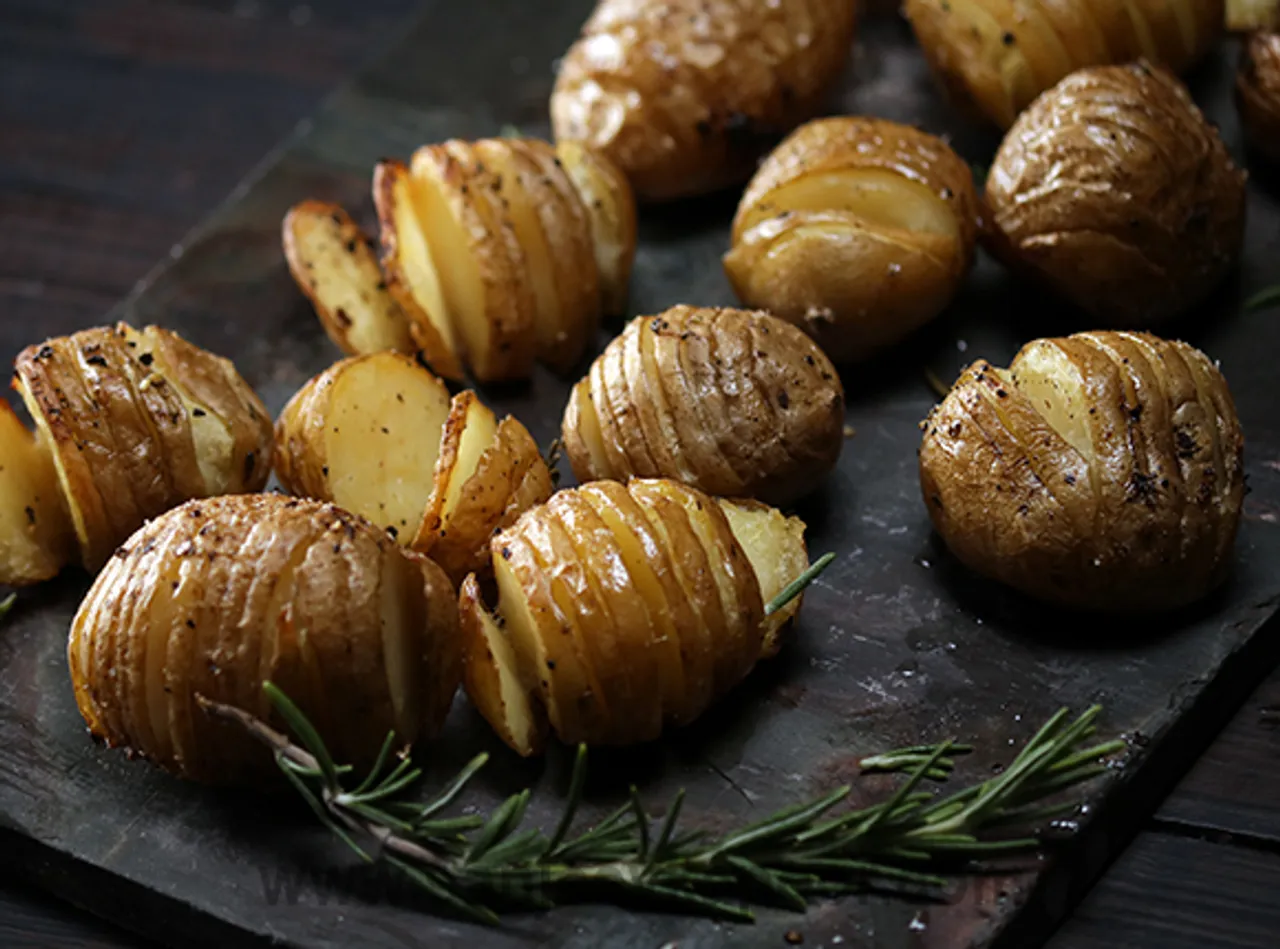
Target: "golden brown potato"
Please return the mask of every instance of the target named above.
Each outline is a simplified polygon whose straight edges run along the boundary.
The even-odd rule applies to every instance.
[[[746,180],[759,157],[776,138],[815,114],[843,69],[853,43],[856,0],[601,0],[564,58],[550,102],[556,140],[579,140],[602,152],[626,174],[640,199],[665,200],[712,191]]]
[[[634,195],[626,178],[616,166],[591,149],[576,141],[562,141],[555,146],[555,155],[563,169],[570,177],[590,218],[604,315],[619,316],[625,313],[637,241],[637,215]]]
[[[385,352],[341,361],[308,382],[289,402],[277,423],[277,474],[290,493],[336,503],[385,529],[405,545],[432,556],[456,583],[469,572],[486,572],[489,540],[494,531],[514,521],[522,511],[551,496],[551,475],[531,435],[511,416],[500,422],[469,390],[451,399],[445,386],[425,368],[402,354]]]
[[[466,142],[455,140],[419,148],[409,165],[389,160],[378,164],[373,191],[378,206],[389,291],[408,315],[411,330],[431,368],[450,378],[461,378],[464,363],[480,382],[527,378],[536,357],[558,372],[574,366],[595,336],[603,309],[624,306],[635,245],[635,203],[624,177],[603,158],[578,145],[557,149],[539,140],[504,138]]]
[[[655,739],[665,725],[687,724],[744,677],[760,658],[777,651],[779,628],[799,610],[798,602],[766,620],[763,607],[808,566],[801,522],[755,503],[718,502],[695,489],[670,480],[635,480],[626,485],[607,480],[560,492],[491,539],[492,557],[498,592],[496,616],[485,608],[474,576],[464,582],[461,600],[466,687],[473,702],[507,744],[524,756],[539,752],[550,729],[564,742],[621,745]]]
[[[763,163],[740,202],[733,226],[733,247],[724,257],[724,268],[739,298],[747,305],[764,309],[807,330],[836,363],[864,358],[897,341],[939,314],[954,297],[971,265],[975,235],[977,199],[970,167],[941,138],[884,119],[839,117],[812,121],[793,132]]]
[[[973,569],[1039,598],[1071,607],[1122,612],[1174,609],[1200,598],[1225,578],[1243,501],[1243,438],[1226,382],[1212,362],[1194,347],[1141,333],[1095,332],[1028,343],[1005,371],[980,360],[965,371],[948,396],[927,418],[920,456],[921,488],[936,530],[959,559]]]
[[[389,291],[370,240],[341,206],[309,199],[293,207],[285,217],[282,230],[284,254],[294,281],[313,304],[320,322],[333,343],[350,356],[389,350],[412,353],[417,351],[406,314]]]
[[[1143,58],[1181,72],[1201,58],[1221,36],[1224,23],[1224,0],[905,0],[903,8],[931,65],[956,102],[1005,128],[1042,93],[1072,72],[1087,66],[1118,64]]]
[[[1015,269],[1042,282],[1110,327],[1147,325],[1182,313],[1205,298],[1236,260],[1244,233],[1245,175],[1233,163],[1216,130],[1205,119],[1180,82],[1164,70],[1140,63],[1078,71],[1038,99],[1015,123],[997,153],[987,181],[988,226],[993,250]]]
[[[75,537],[58,489],[57,475],[52,456],[42,436],[32,434],[15,415],[7,402],[0,398],[0,584],[25,585],[53,578],[73,556]]]
[[[698,308],[681,305],[655,317],[636,317],[596,360],[587,375],[574,387],[562,423],[562,441],[576,476],[583,482],[601,479],[625,480],[630,477],[672,477],[715,495],[758,498],[781,505],[814,489],[835,465],[843,445],[844,395],[837,373],[818,347],[798,329],[765,313],[725,308]]]
[[[1249,142],[1259,153],[1272,162],[1280,162],[1280,32],[1255,32],[1248,37],[1242,47],[1236,82],[1236,103]]]
[[[124,539],[147,520],[189,499],[260,490],[269,476],[272,448],[272,426],[264,406],[230,363],[156,326],[139,331],[121,322],[113,328],[94,328],[27,348],[16,360],[14,383],[37,427],[35,444],[15,419],[7,417],[0,433],[0,450],[13,466],[0,483],[0,521],[21,526],[16,510],[29,520],[24,539],[8,536],[1,543],[27,549],[8,567],[15,575],[0,574],[0,583],[25,583],[51,576],[67,559],[66,520],[70,525],[81,563],[91,571],[98,569]],[[24,510],[31,507],[34,524]]]
[[[191,502],[147,524],[124,545],[102,571],[73,620],[67,653],[78,706],[92,733],[112,746],[123,746],[188,779],[221,784],[258,781],[273,768],[269,755],[239,728],[210,718],[199,709],[196,696],[237,707],[268,721],[275,717],[261,686],[267,679],[280,687],[315,724],[338,761],[368,765],[390,729],[407,744],[437,733],[447,713],[460,676],[460,644],[452,585],[429,559],[401,549],[375,526],[335,506],[274,495],[250,495]]]
[[[1228,30],[1239,32],[1280,28],[1280,0],[1226,0],[1226,25]]]

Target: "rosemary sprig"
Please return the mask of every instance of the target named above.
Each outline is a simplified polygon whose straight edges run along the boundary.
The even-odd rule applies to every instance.
[[[948,882],[938,872],[1038,848],[1037,825],[1077,807],[1059,793],[1103,772],[1106,760],[1126,748],[1120,740],[1089,745],[1100,709],[1096,706],[1072,721],[1065,708],[1052,717],[999,776],[942,796],[923,789],[924,782],[948,778],[956,756],[970,749],[950,742],[901,749],[862,760],[865,771],[903,773],[907,780],[884,802],[860,809],[839,809],[852,790],[847,785],[717,837],[678,826],[684,794],[678,792],[662,816],[653,822],[634,788],[627,802],[594,825],[575,834],[574,827],[586,780],[586,747],[577,750],[564,812],[551,835],[523,826],[530,790],[513,795],[486,817],[441,817],[487,760],[480,754],[434,798],[422,803],[406,793],[421,775],[404,750],[393,754],[394,736],[387,737],[372,771],[349,790],[350,768],[335,765],[312,724],[281,691],[268,682],[263,686],[273,706],[299,744],[240,709],[197,698],[206,713],[237,723],[272,750],[278,765],[319,819],[364,860],[381,859],[396,867],[445,909],[480,922],[495,923],[499,907],[545,908],[588,898],[651,902],[692,914],[744,921],[754,918],[746,902],[802,910],[810,898],[890,885],[934,895]]]
[[[1271,308],[1280,304],[1280,283],[1266,287],[1251,296],[1243,303],[1243,311],[1248,312]]]
[[[2,620],[10,611],[16,602],[17,597],[16,593],[10,595],[2,601],[0,601],[0,620]]]

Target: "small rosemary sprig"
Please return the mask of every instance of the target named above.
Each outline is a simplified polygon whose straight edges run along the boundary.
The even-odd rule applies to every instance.
[[[272,750],[278,766],[323,823],[367,862],[379,858],[392,865],[445,908],[477,921],[495,923],[499,907],[547,908],[588,898],[652,902],[692,914],[747,921],[754,917],[744,901],[803,910],[810,899],[888,885],[936,894],[947,882],[937,871],[1039,847],[1034,828],[1077,807],[1059,792],[1101,774],[1107,758],[1125,749],[1120,740],[1089,745],[1099,707],[1071,720],[1065,708],[1052,717],[999,776],[944,796],[923,789],[925,780],[946,780],[954,766],[953,756],[970,749],[950,742],[902,749],[862,760],[864,770],[907,774],[907,778],[889,799],[864,809],[838,810],[852,789],[847,785],[719,836],[679,826],[684,791],[677,792],[661,819],[652,822],[633,786],[629,801],[587,830],[574,830],[586,776],[587,748],[578,747],[564,813],[551,833],[522,826],[531,793],[527,789],[509,798],[487,817],[444,815],[488,758],[479,754],[443,790],[424,804],[406,794],[422,773],[389,734],[369,775],[353,785],[350,767],[336,765],[312,724],[277,687],[263,685],[273,706],[300,745],[243,710],[197,698],[205,712],[237,723]]]
[[[10,611],[16,602],[17,598],[17,594],[11,594],[0,602],[0,620],[3,620]]]
[[[1248,312],[1270,308],[1280,305],[1280,283],[1266,287],[1251,296],[1243,303],[1243,311]]]

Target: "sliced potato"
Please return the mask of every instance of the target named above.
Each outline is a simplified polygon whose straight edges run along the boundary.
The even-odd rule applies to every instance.
[[[318,318],[331,340],[347,355],[359,355],[388,350],[414,354],[417,350],[406,314],[390,292],[368,237],[341,206],[329,203],[307,199],[291,209],[283,221],[283,249],[293,279],[315,307]]]
[[[522,681],[514,650],[503,630],[483,605],[476,577],[468,577],[461,588],[460,607],[464,656],[464,683],[471,701],[509,747],[525,756],[540,753],[544,747],[548,724],[545,711],[534,703]]]
[[[385,352],[343,360],[310,382],[288,403],[278,423],[278,477],[289,491],[334,502],[392,532],[406,545],[411,542],[435,488],[434,472],[440,449],[439,434],[449,413],[450,397],[443,383],[409,357],[396,353]]]
[[[1276,0],[1226,0],[1226,28],[1234,32],[1246,32],[1257,30],[1273,29],[1280,25],[1280,2]]]
[[[412,176],[421,201],[418,212],[425,239],[436,259],[443,298],[461,351],[476,379],[487,382],[527,378],[535,356],[534,337],[535,305],[531,288],[523,281],[524,259],[509,222],[503,218],[488,196],[494,182],[465,143],[455,141],[418,149],[412,160]]]
[[[404,162],[385,160],[376,166],[373,181],[373,195],[379,218],[383,267],[389,292],[405,313],[413,341],[433,370],[448,379],[461,380],[464,375],[456,335],[441,284],[441,278],[423,223],[430,209]]]
[[[601,154],[576,141],[567,140],[556,143],[556,156],[571,179],[590,218],[605,315],[616,316],[625,313],[637,240],[637,214],[634,194],[628,181],[617,167]]]
[[[747,500],[719,500],[735,538],[743,548],[759,582],[763,602],[767,605],[810,566],[804,538],[804,523],[795,517],[787,517],[776,509],[760,503]],[[781,644],[780,635],[785,626],[798,614],[803,596],[797,596],[791,603],[764,620],[763,655],[775,655]]]
[[[74,533],[59,496],[57,475],[52,457],[47,447],[27,429],[4,400],[0,399],[0,585],[24,585],[52,578],[71,557],[74,547]]]

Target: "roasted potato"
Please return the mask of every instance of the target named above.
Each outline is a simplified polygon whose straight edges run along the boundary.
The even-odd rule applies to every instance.
[[[284,254],[294,280],[313,305],[321,323],[333,343],[350,356],[389,350],[415,354],[418,348],[410,332],[409,319],[389,291],[373,248],[373,243],[343,208],[333,204],[308,199],[292,208],[285,217],[282,230]]]
[[[836,363],[865,358],[934,318],[953,298],[971,265],[977,222],[977,198],[969,165],[942,140],[911,127],[881,119],[838,117],[812,121],[793,132],[763,163],[741,200],[733,225],[732,248],[724,257],[724,268],[739,298],[747,305],[764,309],[807,330]]]
[[[499,594],[496,615],[485,608],[475,576],[466,578],[461,595],[465,682],[471,700],[507,744],[524,756],[540,752],[550,729],[564,742],[621,745],[655,739],[665,725],[690,723],[779,646],[779,631],[798,611],[799,600],[766,619],[764,606],[808,566],[801,522],[757,503],[718,502],[692,487],[668,480],[633,480],[628,485],[606,480],[559,492],[492,539],[492,560]]]
[[[1225,578],[1244,496],[1243,437],[1226,382],[1211,360],[1193,347],[1139,332],[1097,332],[1034,341],[1023,348],[1006,371],[981,360],[964,371],[946,399],[926,418],[919,465],[922,491],[936,530],[956,556],[972,569],[1044,600],[1074,608],[1123,612],[1171,610],[1204,596]]]
[[[605,349],[573,391],[563,419],[562,440],[576,477],[583,482],[599,479],[624,480],[633,476],[674,478],[714,495],[757,498],[778,504],[790,502],[816,487],[835,465],[843,445],[844,396],[841,383],[831,363],[811,340],[790,324],[761,312],[677,306],[656,317],[638,317]]]
[[[1186,311],[1205,298],[1236,260],[1242,242],[1245,210],[1245,174],[1234,165],[1215,128],[1208,123],[1178,79],[1162,69],[1141,63],[1078,71],[1038,99],[1013,125],[996,155],[985,187],[991,248],[1013,268],[1043,282],[1096,319],[1116,327],[1149,325]]]
[[[563,60],[551,100],[551,117],[557,141],[580,140],[601,151],[625,173],[640,198],[656,202],[712,191],[746,180],[760,155],[780,136],[815,114],[840,74],[852,47],[856,0],[601,0]]]
[[[471,571],[484,572],[488,564],[488,540],[494,531],[512,522],[525,509],[551,496],[551,474],[530,434],[515,418],[499,421],[469,390],[451,399],[445,386],[427,370],[403,354],[385,352],[341,361],[308,382],[289,402],[277,422],[276,468],[280,481],[290,493],[336,503],[385,529],[405,545],[432,556],[456,583]]]
[[[1249,143],[1263,156],[1271,162],[1280,162],[1280,32],[1257,32],[1250,35],[1243,44],[1236,80],[1236,103]]]
[[[1201,58],[1222,35],[1225,0],[954,0],[905,0],[903,8],[933,69],[957,102],[1006,129],[1035,98],[1072,72],[1087,66],[1119,64],[1143,57],[1180,73]]]
[[[273,428],[263,405],[229,362],[155,326],[139,331],[121,322],[113,328],[94,328],[27,348],[17,357],[13,382],[37,428],[34,439],[5,406],[0,425],[0,583],[23,584],[49,578],[73,557],[94,572],[139,525],[188,499],[260,490],[269,476]]]
[[[246,495],[191,502],[147,524],[125,543],[102,571],[76,614],[69,637],[68,656],[77,704],[91,732],[111,745],[125,747],[185,778],[217,784],[253,782],[273,768],[269,754],[238,728],[213,720],[200,710],[196,696],[235,706],[269,722],[275,716],[261,686],[268,679],[283,689],[319,729],[338,761],[368,765],[391,728],[407,744],[436,733],[446,717],[460,677],[460,645],[454,588],[431,560],[400,548],[374,525],[335,506],[276,495]]]
[[[539,140],[506,138],[466,142],[455,140],[418,149],[409,165],[387,160],[375,170],[374,197],[378,208],[389,291],[409,316],[411,328],[427,362],[441,375],[460,379],[464,363],[480,382],[526,378],[536,357],[560,372],[574,366],[595,336],[603,310],[623,307],[636,242],[634,200],[625,179],[605,159],[578,145],[557,149]]]
[[[1239,32],[1280,28],[1280,2],[1276,0],[1226,0],[1226,25],[1228,30]]]

